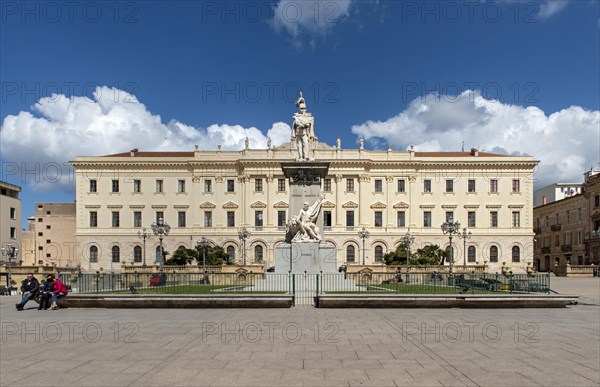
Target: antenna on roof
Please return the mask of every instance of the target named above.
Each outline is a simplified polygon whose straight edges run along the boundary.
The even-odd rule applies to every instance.
[[[462,142],[462,146],[461,151],[464,152],[464,139]]]

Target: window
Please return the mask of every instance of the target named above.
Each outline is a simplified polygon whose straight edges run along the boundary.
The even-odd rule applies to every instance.
[[[496,211],[491,211],[490,214],[490,227],[494,228],[498,227],[498,212]]]
[[[468,254],[467,258],[468,262],[476,262],[476,250],[475,246],[469,246],[468,249]]]
[[[328,210],[327,211],[323,211],[323,226],[326,227],[331,227],[332,225],[332,212]]]
[[[468,192],[472,193],[476,192],[476,186],[475,181],[474,179],[470,179],[469,181],[468,179]]]
[[[16,219],[16,208],[11,207],[10,210],[10,219]]]
[[[133,227],[137,228],[142,227],[142,212],[140,211],[134,211],[133,216]]]
[[[186,227],[186,212],[184,211],[179,211],[178,214],[178,227]]]
[[[227,227],[235,227],[235,212],[233,211],[227,211]]]
[[[232,179],[228,179],[227,182],[227,192],[235,192],[235,187],[234,180]]]
[[[555,238],[555,246],[559,246],[560,244],[560,235],[556,235]]]
[[[112,214],[112,227],[120,227],[120,223],[119,212],[117,211],[113,211]]]
[[[599,207],[600,205],[600,195],[595,195],[594,200],[594,205],[595,207]]]
[[[51,242],[50,238],[49,240],[48,238],[46,241],[47,244],[50,244]]]
[[[346,191],[349,192],[354,192],[354,179],[352,178],[347,178],[346,181]]]
[[[136,193],[140,193],[141,191],[141,180],[135,179],[137,180],[133,180],[133,192]]]
[[[374,214],[374,226],[377,227],[381,227],[383,226],[382,215],[382,211],[375,211]]]
[[[375,192],[379,193],[383,192],[382,181],[381,179],[375,179],[374,182],[374,188]]]
[[[186,191],[186,181],[181,179],[179,180],[178,181],[178,193],[185,193]]]
[[[118,193],[119,191],[119,181],[117,180],[112,180],[112,192],[114,193]]]
[[[515,193],[519,193],[520,191],[520,180],[516,179],[513,179],[512,182],[512,192]]]
[[[51,229],[51,225],[46,225],[46,229]]]
[[[405,223],[406,215],[405,211],[398,211],[397,214],[397,227],[405,227]]]
[[[90,211],[89,222],[89,227],[94,228],[98,226],[98,219],[97,212],[95,211]]]
[[[423,216],[423,227],[424,227],[428,228],[432,226],[431,212],[429,211],[424,211]]]
[[[212,180],[210,179],[205,179],[204,182],[204,192],[207,193],[211,193],[212,191]]]
[[[120,248],[117,246],[113,246],[111,250],[112,261],[113,263],[117,263],[120,262]]]
[[[14,227],[10,227],[10,239],[16,239],[17,235],[16,234],[16,228]]]
[[[348,245],[346,249],[346,261],[349,263],[354,263],[355,261],[355,247],[352,245]]]
[[[235,262],[235,247],[230,245],[231,246],[228,246],[226,250],[228,257],[228,262],[233,263],[231,262]]]
[[[256,212],[255,210],[255,215],[254,219],[255,227],[263,227],[263,211],[261,210],[257,210]]]
[[[512,213],[512,227],[516,228],[520,227],[520,213],[519,211],[515,211],[513,212]]]
[[[446,180],[446,192],[448,193],[452,193],[453,191],[453,180]]]
[[[512,249],[512,262],[520,262],[520,247],[518,246],[513,246]]]
[[[255,263],[262,263],[263,259],[263,246],[261,245],[256,245],[254,248],[254,257]]]
[[[346,213],[346,227],[354,227],[354,211],[352,210],[347,210]]]
[[[277,226],[280,227],[285,227],[286,225],[286,211],[284,210],[281,210],[277,211]]]
[[[212,211],[204,211],[204,227],[212,227]]]
[[[454,222],[453,211],[446,211],[445,216],[446,222],[451,223],[453,223]]]
[[[476,227],[476,212],[474,211],[469,211],[468,214],[468,227]]]
[[[403,179],[399,179],[397,182],[397,192],[405,192],[405,180]]]
[[[96,262],[98,262],[98,247],[96,246],[91,246],[89,249],[89,261],[93,263]]]
[[[278,192],[285,192],[286,185],[285,183],[285,179],[279,178],[277,188]]]
[[[89,191],[94,193],[97,192],[97,180],[93,179],[94,180],[90,180]]]
[[[38,236],[41,236],[39,237],[43,236],[43,232],[38,232]]]
[[[327,178],[323,180],[323,191],[327,192],[331,192],[332,188],[331,182],[331,178]]]
[[[374,251],[374,258],[375,262],[382,262],[383,258],[383,247],[380,245],[376,245]]]
[[[431,180],[424,180],[424,185],[423,192],[431,192]]]
[[[496,246],[491,246],[489,252],[490,257],[490,262],[493,263],[499,262],[498,261],[498,247]]]
[[[139,246],[135,246],[134,249],[133,253],[134,257],[134,263],[138,263],[142,262],[142,248]]]
[[[263,182],[262,178],[256,178],[255,181],[255,191],[258,192],[262,192],[263,190]]]
[[[498,181],[497,179],[494,179],[490,180],[490,192],[493,193],[497,193],[498,191]]]
[[[162,211],[157,211],[156,214],[156,219],[155,221],[157,224],[160,223],[160,219],[165,220],[164,217],[164,212]]]
[[[43,218],[38,218],[37,222],[38,221],[39,222],[43,222]]]
[[[159,179],[160,180],[156,180],[156,193],[163,193],[164,188],[164,184],[163,180]]]

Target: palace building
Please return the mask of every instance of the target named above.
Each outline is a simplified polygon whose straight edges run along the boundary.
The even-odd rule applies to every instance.
[[[158,237],[140,238],[141,232],[162,217],[172,228],[163,241],[165,251],[170,253],[181,247],[192,248],[202,236],[223,247],[235,262],[273,264],[275,246],[284,242],[286,222],[293,214],[288,213],[290,188],[281,168],[282,164],[296,159],[296,143],[290,142],[274,148],[269,143],[265,149],[249,149],[247,144],[242,151],[201,150],[174,152],[132,151],[99,157],[77,157],[72,163],[76,170],[76,237],[83,271],[106,270],[119,271],[122,265],[154,265],[160,252]],[[530,157],[517,157],[481,152],[428,152],[364,149],[362,140],[359,149],[344,149],[319,142],[314,136],[310,151],[312,160],[329,163],[328,175],[321,180],[321,191],[325,196],[322,206],[323,242],[335,246],[338,264],[376,264],[381,262],[384,254],[397,248],[401,237],[409,231],[416,238],[411,251],[432,243],[447,249],[449,240],[439,227],[446,220],[460,221],[473,235],[465,241],[455,236],[453,240],[454,265],[484,265],[499,271],[503,264],[519,272],[533,263],[533,172],[538,162]],[[243,243],[237,235],[243,228],[251,233]],[[370,232],[367,240],[359,238],[358,232],[364,228]]]

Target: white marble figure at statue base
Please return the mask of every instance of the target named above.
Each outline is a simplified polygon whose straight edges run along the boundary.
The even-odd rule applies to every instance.
[[[309,206],[308,202],[304,202],[303,206],[298,215],[294,215],[287,224],[288,232],[292,235],[291,242],[319,242],[321,239],[319,226],[318,228],[315,223],[320,213],[322,203],[324,199],[324,195],[320,195],[313,205]]]

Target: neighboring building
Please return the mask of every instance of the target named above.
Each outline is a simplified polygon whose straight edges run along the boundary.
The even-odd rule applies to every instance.
[[[21,202],[19,198],[19,194],[21,187],[8,183],[0,181],[0,247],[5,247],[10,244],[13,245],[19,249],[18,257],[16,259],[17,263],[21,258],[21,213]],[[1,255],[0,260],[2,263],[7,262],[7,256]]]
[[[536,207],[554,202],[569,197],[582,193],[582,184],[572,183],[556,183],[551,185],[541,188],[535,191],[534,196],[534,206]]]
[[[35,216],[28,217],[28,231],[24,232],[23,249],[23,265],[54,265],[62,267],[71,266],[76,266],[80,263],[77,254],[75,233],[76,217],[76,203],[35,203]]]
[[[599,187],[600,175],[595,172],[588,172],[585,176],[585,182],[579,186],[579,193],[534,208],[534,229],[536,241],[534,268],[540,271],[555,271],[557,267],[565,267],[569,265],[588,265],[592,263],[597,264],[600,256],[598,239],[600,232],[594,234],[594,231],[600,229],[600,196]],[[560,186],[559,183],[552,186]]]
[[[284,242],[285,224],[292,214],[288,214],[289,186],[281,169],[281,163],[295,161],[297,151],[291,142],[275,148],[228,151],[217,150],[185,152],[141,152],[136,149],[129,152],[100,157],[78,157],[72,163],[76,170],[76,234],[83,271],[120,270],[120,264],[142,265],[143,244],[137,233],[162,217],[173,228],[164,240],[165,250],[171,252],[182,246],[191,248],[202,235],[224,247],[232,259],[241,262],[243,244],[238,239],[238,231],[245,227],[252,233],[246,244],[247,262],[273,264],[275,245]],[[474,234],[467,242],[467,261],[469,265],[488,263],[492,270],[499,270],[503,262],[516,271],[533,262],[533,171],[538,162],[530,157],[516,157],[480,152],[474,149],[470,152],[373,151],[362,149],[345,149],[315,142],[312,155],[317,162],[330,162],[329,175],[320,182],[325,198],[321,213],[324,223],[324,242],[336,246],[338,264],[362,264],[363,245],[357,232],[365,226],[371,234],[366,241],[365,262],[369,264],[381,262],[383,254],[396,248],[401,237],[409,230],[416,238],[412,251],[431,243],[447,248],[448,240],[439,227],[447,218],[459,221]],[[154,264],[158,249],[158,237],[152,237],[146,241],[147,264]],[[454,237],[455,264],[463,264],[463,240]]]

